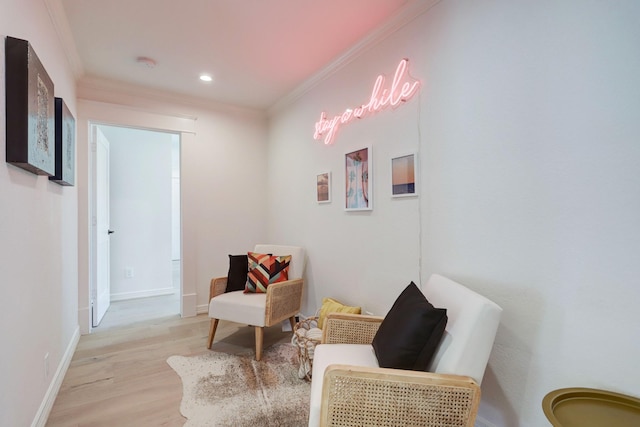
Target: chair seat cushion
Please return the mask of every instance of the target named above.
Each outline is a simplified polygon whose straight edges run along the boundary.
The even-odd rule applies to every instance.
[[[209,318],[221,319],[261,327],[265,326],[266,293],[245,293],[242,291],[234,291],[219,295],[211,299],[209,305]]]
[[[372,346],[369,344],[321,344],[315,347],[313,361],[311,390],[310,399],[310,411],[309,426],[316,426],[320,424],[320,418],[322,391],[324,372],[329,365],[338,364],[351,365],[369,367],[378,367],[377,359]]]

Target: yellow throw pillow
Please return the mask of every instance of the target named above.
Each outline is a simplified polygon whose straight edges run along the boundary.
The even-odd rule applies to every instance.
[[[334,299],[330,298],[323,298],[323,303],[320,309],[318,323],[318,328],[322,329],[323,327],[324,321],[328,313],[336,312],[345,313],[361,314],[361,307],[347,306]]]

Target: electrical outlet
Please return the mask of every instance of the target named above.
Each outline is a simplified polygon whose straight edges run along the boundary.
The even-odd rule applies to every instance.
[[[49,353],[47,352],[44,356],[44,371],[45,379],[48,379],[49,377]]]
[[[129,267],[125,268],[125,278],[133,278],[134,276],[134,272],[133,268]]]

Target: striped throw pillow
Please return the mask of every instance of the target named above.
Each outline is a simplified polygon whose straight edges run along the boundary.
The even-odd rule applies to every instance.
[[[279,256],[274,256],[270,254],[263,254],[252,252],[248,252],[248,268],[247,281],[244,292],[247,293],[266,293],[269,285],[275,283],[286,281],[288,280],[289,267],[291,260],[291,255]]]

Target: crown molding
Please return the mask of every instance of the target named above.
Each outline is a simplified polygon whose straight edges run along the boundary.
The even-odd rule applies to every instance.
[[[174,106],[178,105],[187,107],[228,112],[250,116],[266,118],[265,110],[247,108],[196,97],[164,91],[156,88],[150,88],[101,78],[85,76],[77,82],[77,97],[84,100],[101,102],[139,108],[156,108],[158,103]],[[184,114],[175,114],[175,116],[184,116]]]
[[[61,0],[42,0],[46,6],[55,30],[62,45],[69,64],[75,77],[80,78],[84,73],[84,68],[77,49],[67,18],[66,14],[62,5]]]
[[[338,56],[326,66],[305,81],[265,110],[258,110],[240,107],[199,98],[159,91],[97,78],[87,77],[74,40],[61,0],[42,0],[46,6],[73,73],[78,81],[78,98],[86,97],[89,93],[104,92],[114,90],[126,95],[136,94],[152,100],[178,103],[188,106],[253,114],[258,113],[269,116],[294,102],[322,82],[343,68],[365,52],[372,48],[426,12],[442,0],[410,0],[383,25],[370,33],[353,46]]]
[[[384,40],[417,18],[425,13],[442,0],[409,0],[408,3],[397,12],[383,25],[370,33],[352,47],[340,55],[289,93],[280,99],[266,110],[269,116],[270,116],[287,106],[291,104],[313,88],[343,68],[358,57]]]

